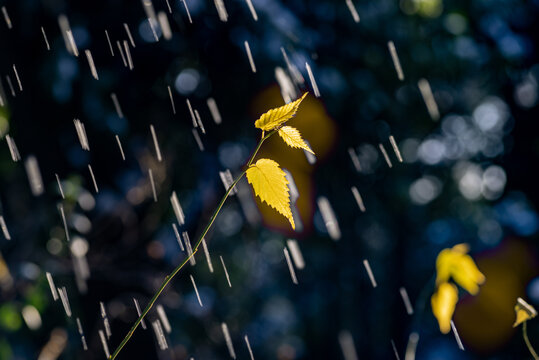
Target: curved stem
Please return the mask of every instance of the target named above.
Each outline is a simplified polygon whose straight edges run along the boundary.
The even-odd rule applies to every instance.
[[[527,321],[524,321],[522,326],[523,332],[523,337],[528,349],[532,356],[535,360],[539,360],[539,356],[538,355],[531,344],[528,337],[527,330]]]
[[[144,318],[151,309],[163,291],[169,283],[195,254],[198,250],[204,238],[214,222],[217,216],[232,190],[245,174],[247,170],[243,170],[229,187],[211,217],[210,220],[204,229],[198,240],[193,248],[193,252],[187,257],[168,275],[164,279],[160,287],[150,300],[142,313],[138,318],[127,334],[111,356],[108,358],[111,360],[115,359],[132,336],[134,332]],[[278,130],[274,130],[266,135],[262,131],[262,137],[247,164],[247,168],[251,165],[263,142]]]

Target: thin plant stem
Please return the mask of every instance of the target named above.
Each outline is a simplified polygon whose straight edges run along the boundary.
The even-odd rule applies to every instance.
[[[524,321],[522,326],[523,332],[523,337],[528,349],[532,356],[535,360],[539,360],[539,356],[538,355],[531,344],[528,337],[527,330],[527,321]]]
[[[161,294],[169,283],[179,272],[186,264],[197,252],[204,238],[211,227],[220,211],[235,185],[240,181],[242,177],[246,174],[246,170],[243,170],[236,178],[232,184],[228,188],[203,231],[195,245],[192,253],[187,257],[168,275],[164,279],[160,287],[150,300],[146,307],[112,355],[108,358],[111,360],[115,359],[126,344],[130,339],[137,328],[143,319],[151,309]],[[246,166],[250,167],[263,142],[278,130],[274,130],[266,135],[263,131],[262,134],[261,139]]]

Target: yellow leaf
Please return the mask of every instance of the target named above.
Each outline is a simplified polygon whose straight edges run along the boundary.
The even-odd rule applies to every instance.
[[[269,131],[274,129],[281,125],[290,119],[295,115],[302,100],[306,97],[307,93],[305,93],[302,97],[298,99],[283,106],[270,110],[262,115],[259,119],[255,121],[255,127],[256,127],[264,131]]]
[[[516,319],[515,324],[514,322],[513,327],[515,327],[526,321],[531,319],[537,316],[537,312],[534,307],[529,304],[521,298],[519,297],[517,300],[517,304],[515,305]]]
[[[293,229],[295,229],[295,226],[289,202],[289,195],[288,182],[284,171],[280,168],[278,163],[269,159],[260,159],[255,164],[250,166],[246,172],[248,182],[252,185],[255,194],[263,201],[283,215],[289,220]]]
[[[448,281],[450,277],[458,284],[470,293],[474,295],[478,293],[479,289],[478,285],[484,283],[485,277],[479,270],[471,257],[467,253],[469,249],[466,244],[459,244],[452,247],[454,248],[442,250],[438,256],[436,261],[437,275],[436,284],[440,284]]]
[[[451,327],[450,323],[458,300],[458,291],[455,285],[445,282],[439,285],[437,292],[431,297],[431,304],[433,313],[438,321],[441,333],[447,334],[450,331]]]
[[[315,154],[305,142],[301,136],[300,132],[296,128],[288,126],[284,126],[279,129],[279,134],[286,144],[293,148],[300,148],[305,150],[313,154]]]

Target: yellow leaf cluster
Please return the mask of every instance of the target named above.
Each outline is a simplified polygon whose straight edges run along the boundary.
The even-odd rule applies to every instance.
[[[290,206],[290,202],[288,184],[285,173],[279,166],[278,162],[268,159],[260,159],[246,170],[247,181],[252,185],[255,195],[288,219],[293,229],[295,229],[295,225]]]
[[[450,249],[445,249],[440,252],[436,261],[436,268],[437,272],[436,283],[437,289],[431,299],[432,310],[434,315],[437,319],[442,333],[448,333],[450,330],[450,322],[453,315],[458,298],[458,292],[457,287],[449,282],[450,278],[474,296],[479,292],[479,285],[485,282],[485,276],[480,272],[472,258],[468,255],[469,247],[465,244],[459,244]]]
[[[262,115],[259,119],[255,121],[255,127],[260,129],[264,131],[270,131],[280,126],[290,119],[295,115],[302,100],[306,97],[307,93],[305,93],[302,97],[290,103],[285,105],[268,111]]]

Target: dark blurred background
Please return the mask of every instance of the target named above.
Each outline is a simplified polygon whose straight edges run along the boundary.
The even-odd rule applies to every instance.
[[[177,224],[195,243],[225,190],[218,172],[239,173],[261,136],[253,123],[264,111],[284,104],[284,97],[311,92],[290,124],[298,128],[317,155],[316,162],[276,138],[264,145],[260,155],[274,159],[291,172],[300,194],[296,204],[301,227],[294,233],[283,217],[254,199],[245,180],[239,183],[240,194],[229,199],[206,238],[215,270],[211,274],[201,251],[196,264],[181,271],[157,302],[163,306],[173,329],[166,337],[169,349],[160,351],[150,323],[158,318],[155,308],[147,317],[148,330],[138,329],[119,359],[229,359],[220,323],[227,322],[238,358],[249,359],[243,335],[248,335],[256,359],[343,359],[342,342],[351,336],[360,359],[393,359],[392,339],[402,359],[411,333],[419,333],[416,359],[530,359],[519,329],[512,329],[517,296],[539,305],[539,282],[537,262],[539,136],[537,132],[539,1],[495,0],[403,0],[353,1],[361,21],[356,22],[345,0],[252,0],[259,20],[255,21],[245,0],[224,0],[229,21],[221,21],[213,1],[181,0],[123,1],[2,0],[0,19],[0,135],[0,210],[12,240],[0,236],[0,359],[105,359],[98,331],[104,329],[99,303],[104,303],[112,332],[108,345],[112,353],[136,319],[133,296],[144,306],[167,274],[184,258],[171,226],[176,221],[169,197],[175,191],[186,215],[185,225]],[[474,259],[487,279],[478,296],[461,295],[454,319],[466,351],[459,350],[453,334],[442,335],[429,307],[437,253],[462,241],[470,244]],[[305,259],[305,269],[296,269],[299,285],[293,285],[283,253],[287,239],[296,239]],[[43,194],[33,197],[24,164],[33,155],[37,160],[45,188]],[[429,81],[440,115],[437,121],[430,117],[417,84],[421,78]],[[60,300],[54,302],[45,274],[50,272],[57,286],[66,288],[73,315],[67,318]],[[328,198],[341,234],[329,232],[318,205],[320,197]],[[205,151],[196,144],[186,98],[199,113],[207,134],[197,130]],[[80,56],[71,55],[59,25],[67,18]],[[395,43],[405,78],[399,81],[386,42]],[[73,121],[80,118],[86,130],[90,151],[82,150]],[[134,68],[125,67],[116,42],[128,45]],[[531,343],[539,346],[539,323],[533,319],[528,326]],[[305,64],[310,64],[322,96],[315,98]],[[16,143],[22,161],[12,161],[5,134]],[[206,99],[214,98],[223,122],[214,122]],[[399,163],[387,138],[393,134],[405,160]],[[164,160],[158,161],[149,126],[153,124]],[[404,286],[415,308],[409,316],[400,294]],[[93,79],[85,53],[90,49],[100,79]],[[350,187],[355,186],[362,196],[367,211],[360,211]],[[368,259],[378,285],[373,288],[362,263]],[[252,73],[243,42],[249,42],[257,72]],[[84,351],[75,318],[79,317],[89,349]],[[189,275],[194,275],[204,307],[199,306]],[[158,202],[154,202],[148,171],[153,170]],[[233,288],[228,287],[219,256],[225,260]],[[59,205],[63,207],[71,240],[66,239]],[[381,142],[394,165],[389,169],[379,149]],[[100,193],[94,188],[87,164],[91,164]],[[115,110],[111,94],[117,97],[124,117]],[[149,22],[145,8],[153,8],[158,15]],[[126,158],[123,162],[115,136],[120,138]],[[171,86],[176,112],[171,107],[167,86]],[[361,168],[356,169],[349,153],[357,155]],[[123,23],[129,26],[135,47],[130,42]],[[65,199],[60,195],[55,173],[61,181]],[[172,38],[162,29],[168,21]],[[112,57],[105,30],[114,46]],[[13,64],[21,81],[20,91]]]

